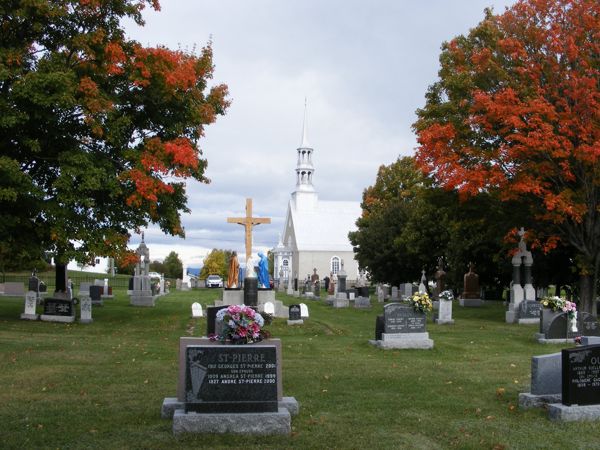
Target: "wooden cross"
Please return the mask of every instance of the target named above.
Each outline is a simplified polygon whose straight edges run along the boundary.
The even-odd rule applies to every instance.
[[[271,223],[271,218],[256,218],[252,217],[252,199],[247,197],[246,202],[246,216],[241,218],[227,218],[227,223],[236,223],[241,225],[245,227],[245,235],[246,257],[247,262],[250,258],[252,250],[252,227],[256,225],[263,224],[267,224]]]

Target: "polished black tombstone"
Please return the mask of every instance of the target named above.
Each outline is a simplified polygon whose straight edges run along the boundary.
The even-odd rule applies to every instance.
[[[100,302],[102,301],[103,287],[104,286],[92,285],[89,288],[89,294],[92,301],[93,302]]]
[[[301,310],[300,305],[295,304],[289,306],[289,315],[288,319],[291,320],[301,320]]]
[[[257,306],[258,302],[258,279],[254,277],[250,278],[246,277],[244,280],[244,304],[248,306]]]
[[[74,307],[74,302],[73,300],[57,298],[46,298],[44,301],[44,315],[63,316],[75,316]]]
[[[185,388],[185,412],[218,413],[278,412],[277,375],[277,358],[275,345],[191,345],[186,347]]]
[[[592,345],[566,349],[562,349],[562,403],[567,406],[576,405],[585,405],[600,404],[600,345]]]
[[[382,340],[382,334],[384,333],[385,329],[385,325],[384,316],[379,314],[376,318],[375,339],[376,340]]]
[[[217,333],[216,326],[215,321],[216,323],[216,315],[219,310],[229,307],[227,306],[207,306],[206,309],[206,316],[207,324],[206,335],[209,336],[213,334]]]
[[[364,297],[368,298],[369,296],[369,287],[367,286],[356,287],[357,291],[357,295],[360,297]]]

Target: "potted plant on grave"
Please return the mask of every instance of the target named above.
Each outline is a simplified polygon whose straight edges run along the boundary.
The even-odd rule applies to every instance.
[[[412,306],[415,312],[420,312],[425,314],[433,310],[433,304],[430,298],[427,293],[421,293],[417,292],[407,299],[410,306]]]
[[[222,332],[219,334],[213,334],[208,337],[212,341],[219,341],[224,343],[239,344],[249,344],[261,341],[270,337],[270,333],[262,328],[271,322],[271,316],[267,314],[265,318],[249,306],[241,305],[230,305],[229,307],[219,310],[216,315],[216,321],[222,322]]]

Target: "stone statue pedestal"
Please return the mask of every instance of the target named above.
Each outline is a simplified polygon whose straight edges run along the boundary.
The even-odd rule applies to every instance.
[[[244,304],[244,291],[240,288],[225,288],[222,293],[222,300],[221,305],[240,305]],[[217,305],[217,302],[214,303]]]

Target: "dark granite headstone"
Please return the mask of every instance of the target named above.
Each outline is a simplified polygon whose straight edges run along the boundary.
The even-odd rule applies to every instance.
[[[64,299],[56,298],[46,298],[44,301],[44,315],[67,316],[74,316],[74,304],[73,300]]]
[[[216,324],[215,326],[217,312],[222,309],[229,307],[227,306],[207,306],[206,309],[206,314],[207,326],[206,335],[209,336],[216,333]]]
[[[289,320],[301,320],[301,310],[300,305],[295,304],[289,306]]]
[[[384,307],[384,333],[421,333],[426,331],[426,315],[420,312],[416,312],[412,306],[406,305],[399,303],[390,303]]]
[[[546,339],[562,339],[573,338],[579,336],[600,336],[600,324],[595,316],[585,312],[579,312],[577,319],[577,332],[572,332],[569,320],[569,330],[567,335],[567,313],[561,313],[555,316],[547,329],[545,336]]]
[[[592,345],[562,350],[562,403],[569,406],[574,404],[581,405],[585,405],[600,404],[600,345]]]
[[[357,287],[357,295],[360,297],[369,297],[369,290],[368,286]]]
[[[524,301],[520,303],[519,308],[519,319],[539,319],[541,314],[542,307],[541,303],[536,301],[528,300],[529,301]]]
[[[186,347],[185,392],[185,411],[212,413],[278,412],[277,382],[277,359],[275,346],[229,345],[200,345]]]
[[[342,293],[346,292],[346,281],[347,275],[343,273],[338,273],[337,278],[338,276],[338,291],[336,292]]]
[[[47,292],[47,285],[42,281],[40,281],[39,284],[39,291],[40,293],[44,293]]]
[[[293,283],[293,287],[294,291],[298,291],[298,279],[296,278],[294,278]]]
[[[562,313],[557,315],[548,326],[545,333],[545,339],[571,339],[581,335],[582,333],[580,331],[572,332],[570,322],[567,317],[567,313]]]
[[[246,277],[244,280],[244,304],[248,306],[257,306],[258,302],[258,279],[254,277],[250,278]]]
[[[31,276],[29,279],[28,286],[28,290],[30,291],[37,292],[35,293],[39,292],[40,280],[35,276]]]
[[[89,293],[90,297],[93,302],[98,302],[102,300],[103,288],[103,286],[93,285],[92,284],[89,288]]]
[[[469,266],[469,272],[464,275],[464,288],[463,292],[461,296],[464,299],[476,299],[480,298],[480,294],[479,277],[474,271],[474,264],[470,263]]]
[[[383,335],[385,329],[385,325],[384,316],[379,314],[376,318],[376,322],[375,339],[378,340],[382,340],[382,333]]]
[[[545,335],[548,328],[554,319],[554,318],[563,313],[561,312],[555,312],[548,308],[542,308],[540,319],[540,333]]]
[[[134,287],[134,277],[131,277],[129,280],[128,286],[128,290],[133,291]]]
[[[600,336],[600,324],[595,316],[591,314],[583,312],[578,312],[578,328],[583,336]]]

